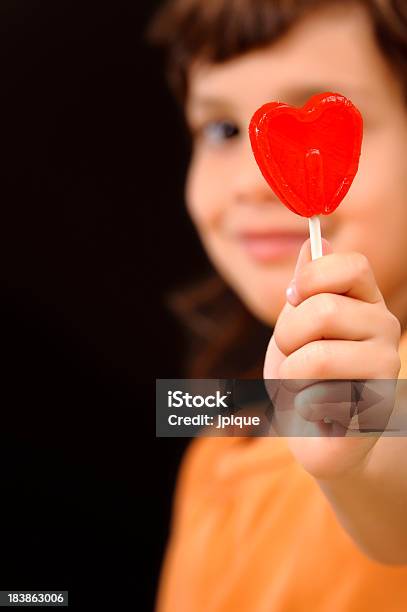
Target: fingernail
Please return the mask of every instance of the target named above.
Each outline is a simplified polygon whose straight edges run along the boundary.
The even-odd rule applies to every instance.
[[[286,290],[286,298],[288,302],[294,306],[296,306],[299,302],[299,298],[296,287],[295,282],[293,279]]]

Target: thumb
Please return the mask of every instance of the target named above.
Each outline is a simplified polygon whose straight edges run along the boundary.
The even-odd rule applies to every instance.
[[[312,261],[311,250],[311,246],[310,239],[307,239],[303,244],[300,250],[297,260],[294,273],[293,279],[287,289],[287,301],[294,306],[296,306],[298,301],[296,295],[295,284],[295,280],[298,273],[301,268],[308,263]],[[322,238],[322,249],[323,255],[333,253],[333,249],[329,242],[326,239]]]
[[[303,244],[300,250],[297,261],[294,274],[294,278],[299,270],[308,262],[312,261],[311,250],[311,245],[309,237]],[[322,238],[322,251],[324,256],[328,254],[333,253],[333,249],[329,242],[326,239]]]

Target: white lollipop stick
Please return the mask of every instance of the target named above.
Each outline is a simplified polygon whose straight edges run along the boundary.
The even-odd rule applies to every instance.
[[[320,220],[318,215],[309,218],[309,227],[310,235],[311,249],[312,261],[322,256],[322,244],[321,233]]]
[[[309,218],[309,224],[311,247],[312,261],[322,256],[322,244],[321,233],[320,220],[318,215]],[[331,424],[334,422],[328,417],[324,417],[323,422],[327,424]]]

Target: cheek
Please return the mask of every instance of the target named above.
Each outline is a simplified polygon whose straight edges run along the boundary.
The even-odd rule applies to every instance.
[[[211,164],[204,160],[199,156],[195,156],[191,162],[188,174],[186,186],[186,200],[188,212],[196,225],[200,227],[204,227],[209,226],[215,222],[218,214],[220,194],[217,194],[218,190],[214,178]]]
[[[337,241],[332,245],[340,251],[355,250],[363,252],[370,260],[380,287],[384,292],[396,282],[400,282],[401,262],[406,260],[405,237],[407,233],[407,135],[404,139],[404,130],[400,125],[398,129],[384,129],[375,133],[366,133],[358,174],[346,200],[338,209],[334,220],[337,224]]]
[[[230,182],[225,161],[221,155],[211,154],[202,154],[196,153],[192,158],[188,174],[186,185],[186,200],[188,212],[196,225],[203,230],[207,230],[216,229],[219,225],[225,211],[231,203]]]
[[[361,160],[359,177],[363,184],[364,191],[372,197],[376,194],[375,199],[384,199],[384,212],[386,208],[385,201],[391,198],[404,199],[406,194],[407,146],[407,130],[405,125],[395,124],[399,127],[392,126],[372,134],[366,134]]]

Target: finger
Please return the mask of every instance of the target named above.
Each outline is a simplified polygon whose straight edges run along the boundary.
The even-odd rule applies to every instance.
[[[277,345],[275,341],[274,334],[270,341],[267,349],[263,373],[264,380],[273,380],[279,378],[279,370],[282,363],[286,357],[280,350]],[[271,384],[269,386],[269,394],[274,394],[273,388]]]
[[[328,418],[330,422],[335,422],[340,423],[343,427],[348,428],[355,413],[356,409],[356,405],[352,388],[352,381],[345,381],[331,381],[321,382],[308,387],[296,395],[294,404],[295,408],[305,420],[313,422],[323,421]]]
[[[307,239],[303,244],[300,250],[297,260],[295,268],[293,280],[287,290],[287,297],[288,301],[294,305],[296,305],[295,300],[296,299],[295,292],[295,279],[297,274],[306,264],[311,262],[312,260],[310,239]],[[326,239],[322,239],[322,249],[323,255],[327,255],[333,252],[333,250],[330,244]]]
[[[306,263],[312,262],[311,243],[310,239],[307,239],[302,246],[296,263],[295,273]],[[323,256],[333,253],[333,248],[330,243],[326,239],[322,238],[322,250]]]
[[[346,295],[353,298],[372,303],[383,302],[383,298],[379,290],[370,265],[366,257],[359,253],[348,253],[344,254],[332,253],[313,261],[305,261],[305,257],[299,261],[301,265],[297,266],[294,279],[287,292],[287,299],[293,305],[297,305],[311,296],[320,293],[332,293]]]
[[[303,438],[311,437],[315,442],[315,438],[336,436],[337,437],[342,437],[346,435],[348,428],[337,421],[331,419],[331,423],[326,423],[322,420],[311,421],[303,417],[293,406],[291,410],[274,410],[273,428],[278,435],[286,437],[299,437]]]
[[[341,340],[318,340],[307,344],[289,355],[281,364],[278,373],[280,379],[356,379],[397,378],[400,367],[400,359],[396,348],[387,343],[367,340],[362,342]]]
[[[310,297],[294,308],[285,310],[280,317],[274,333],[275,341],[278,347],[285,355],[289,355],[301,347],[310,342],[323,339],[364,340],[380,337],[391,338],[396,345],[399,339],[399,326],[395,324],[394,318],[379,306],[345,296],[329,293],[322,293]]]
[[[293,410],[296,402],[302,402],[303,405],[298,412],[307,420],[311,422],[322,420],[326,417],[333,421],[338,421],[337,414],[335,406],[325,407],[316,405],[326,401],[335,404],[345,401],[349,402],[349,416],[358,416],[358,423],[353,423],[352,430],[358,430],[362,432],[381,432],[385,431],[394,407],[397,379],[347,380],[337,381],[333,380],[323,381],[316,379],[287,379],[281,381],[280,395],[291,399],[282,406],[287,410]],[[307,396],[311,398],[308,403],[313,403],[312,410],[307,406]],[[325,397],[325,387],[328,392]]]
[[[297,394],[301,392],[308,387],[319,384],[323,382],[332,382],[325,379],[314,379],[287,379],[280,381],[283,388],[292,393]],[[352,380],[350,379],[346,381],[351,387],[353,395],[352,401],[359,404],[364,391],[366,380]],[[343,378],[341,381],[345,382]]]

